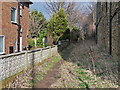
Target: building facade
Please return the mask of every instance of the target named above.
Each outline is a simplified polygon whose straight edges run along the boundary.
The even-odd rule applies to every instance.
[[[3,54],[7,54],[14,53],[18,51],[18,15],[19,17],[18,12],[18,2],[16,0],[13,2],[0,2],[0,55]],[[29,30],[29,4],[32,4],[32,2],[28,1],[30,2],[21,2],[20,5],[20,23],[21,27],[20,32],[20,51],[27,50],[28,46],[28,37],[27,37]]]

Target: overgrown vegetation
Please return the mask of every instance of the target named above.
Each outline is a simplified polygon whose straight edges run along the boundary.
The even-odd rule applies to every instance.
[[[76,63],[77,65],[87,70],[88,70],[92,71],[95,75],[100,77],[100,78],[104,80],[108,80],[110,84],[114,82],[117,86],[118,84],[118,59],[116,59],[109,55],[109,53],[108,53],[95,44],[95,41],[93,40],[85,40],[87,41],[82,41],[78,43],[71,44],[67,49],[67,50],[64,51],[67,53],[63,53],[63,55],[62,56],[66,54],[67,55],[65,59],[67,61]]]
[[[91,71],[83,69],[80,65],[79,67],[78,65],[71,62],[68,62],[64,61],[64,64],[61,65],[60,70],[60,74],[58,78],[57,82],[56,82],[49,87],[52,88],[88,88],[86,89],[93,88],[116,88],[119,86],[112,83],[108,83],[110,82],[106,80],[103,80],[99,77],[93,74]]]

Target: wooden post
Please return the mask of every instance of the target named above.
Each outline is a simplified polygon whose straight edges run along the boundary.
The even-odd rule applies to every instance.
[[[40,62],[42,62],[42,47],[41,49],[40,58]]]
[[[55,45],[55,50],[56,48],[55,53],[58,53],[58,47],[59,46]]]
[[[0,90],[2,90],[2,81],[0,81]]]
[[[51,50],[51,45],[49,48],[49,57],[52,57]]]

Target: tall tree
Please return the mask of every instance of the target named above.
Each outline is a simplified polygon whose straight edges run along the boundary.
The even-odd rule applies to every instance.
[[[48,13],[50,14],[54,12],[55,13],[57,13],[60,9],[61,7],[65,9],[64,10],[67,16],[67,20],[69,21],[68,25],[69,25],[70,32],[71,34],[74,24],[76,24],[76,22],[79,26],[78,22],[79,24],[79,21],[82,21],[80,20],[81,16],[81,9],[83,9],[79,7],[81,6],[75,3],[77,2],[66,2],[66,0],[62,0],[58,1],[58,0],[57,1],[53,0],[54,1],[50,0],[48,1],[50,2],[46,2],[47,7],[46,8]],[[72,34],[71,37],[72,39]]]
[[[67,19],[67,15],[65,13],[63,8],[61,8],[60,11],[58,11],[56,18],[56,26],[54,31],[53,32],[54,37],[56,41],[57,43],[59,39],[59,38],[63,36],[64,33],[67,29],[68,23]]]
[[[67,29],[68,24],[67,17],[65,13],[63,8],[61,8],[59,12],[58,10],[57,14],[54,13],[52,17],[50,19],[48,26],[48,30],[51,31],[54,38],[56,42],[56,44],[59,40],[61,36],[62,37],[64,33]]]

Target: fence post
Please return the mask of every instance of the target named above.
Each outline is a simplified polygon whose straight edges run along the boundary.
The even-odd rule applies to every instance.
[[[55,45],[55,53],[58,53],[58,47],[59,46]]]
[[[27,70],[27,66],[28,56],[27,50],[25,53],[25,70]]]
[[[49,58],[52,57],[51,50],[51,46],[49,46]]]
[[[0,81],[0,90],[2,89],[2,81]]]
[[[41,49],[40,58],[40,62],[42,62],[42,47]]]

